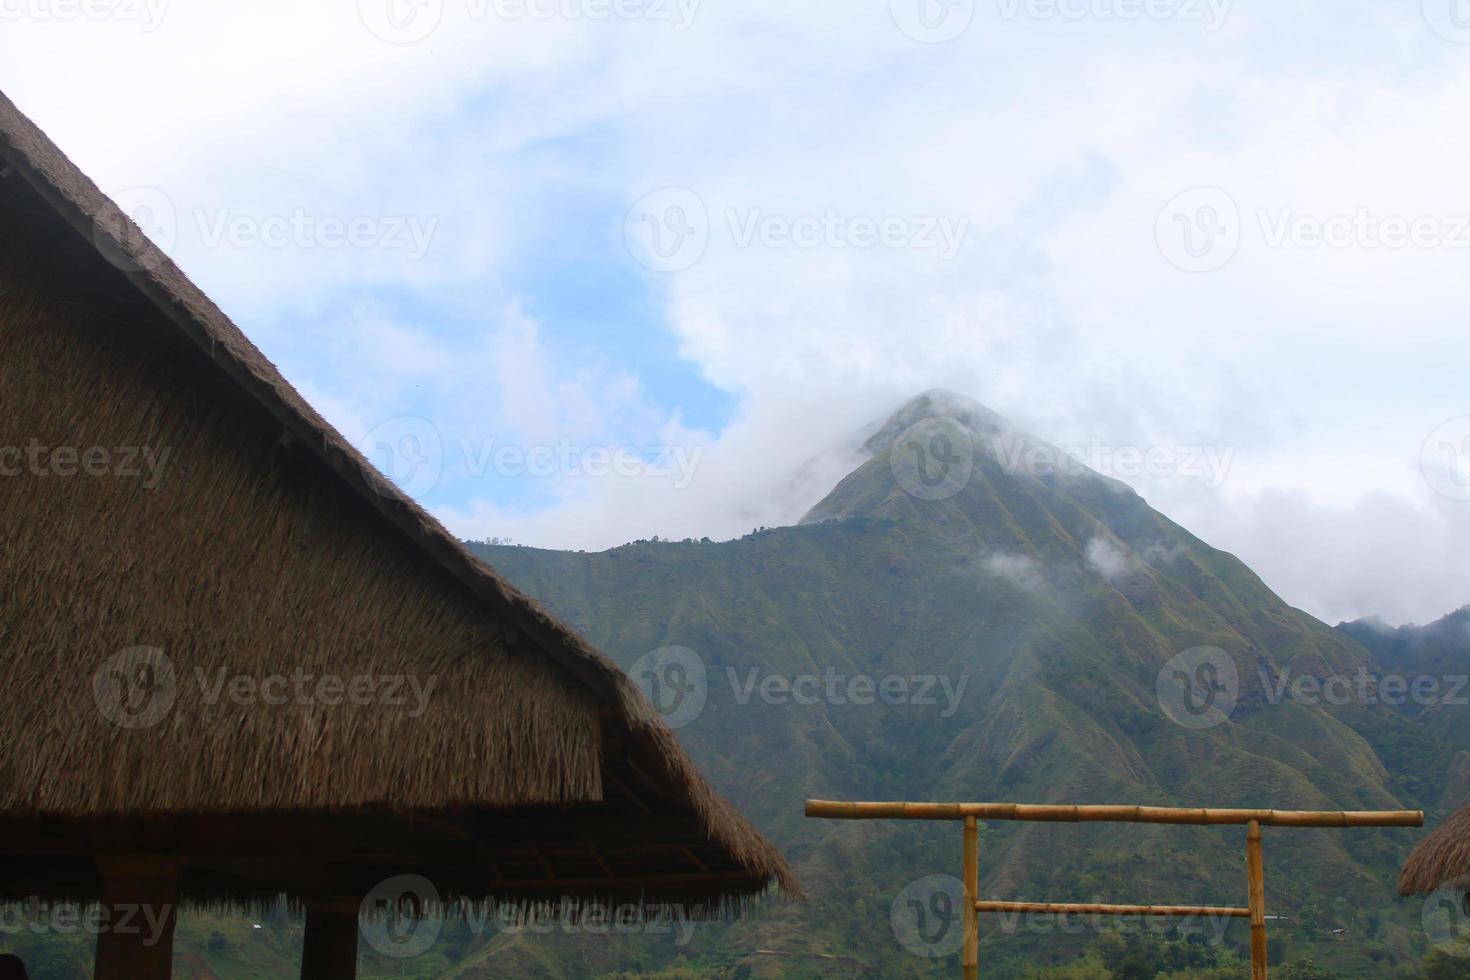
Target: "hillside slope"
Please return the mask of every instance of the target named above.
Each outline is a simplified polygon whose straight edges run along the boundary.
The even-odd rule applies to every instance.
[[[780,972],[812,955],[857,955],[874,975],[943,974],[895,940],[889,914],[915,878],[958,872],[958,832],[953,826],[835,825],[802,818],[804,798],[1109,802],[1305,808],[1440,807],[1457,751],[1445,736],[1380,705],[1297,696],[1296,679],[1346,677],[1378,670],[1370,653],[1356,639],[1288,606],[1239,560],[1204,543],[1157,512],[1127,486],[1093,473],[975,403],[932,392],[906,405],[866,440],[869,458],[817,505],[802,526],[764,530],[730,542],[641,542],[595,555],[477,545],[480,555],[608,651],[667,708],[699,765],[796,861],[814,901],[735,928],[739,942],[791,954]],[[992,824],[983,831],[983,891],[993,897],[1230,903],[1242,900],[1242,842],[1237,831]],[[1356,937],[1351,953],[1324,944],[1325,958],[1365,963],[1418,955],[1417,916],[1391,894],[1396,868],[1416,836],[1408,832],[1273,832],[1268,842],[1271,897],[1298,943],[1324,942],[1338,926]],[[996,959],[1059,955],[1088,938],[986,924],[986,955]],[[769,973],[769,956],[747,964]],[[940,941],[919,950],[946,953]]]

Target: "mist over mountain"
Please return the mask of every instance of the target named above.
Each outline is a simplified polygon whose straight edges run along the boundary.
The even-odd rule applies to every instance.
[[[948,825],[830,824],[802,817],[805,798],[1168,804],[1328,809],[1426,808],[1436,819],[1458,802],[1470,764],[1458,721],[1430,725],[1418,714],[1353,693],[1346,680],[1384,672],[1357,628],[1334,629],[1283,602],[1247,566],[1162,516],[1125,484],[1100,475],[982,406],[945,392],[926,392],[860,437],[862,461],[795,527],[761,529],[735,541],[639,542],[592,555],[476,544],[481,556],[609,652],[660,704],[701,766],[794,859],[813,901],[724,931],[706,929],[682,956],[766,948],[745,965],[820,964],[822,956],[857,956],[865,976],[943,975],[951,958],[942,942],[906,949],[893,924],[916,881],[958,872],[958,833]],[[993,898],[1234,903],[1243,896],[1242,839],[1230,829],[991,824],[982,830],[982,891]],[[1417,912],[1393,896],[1397,865],[1416,836],[1408,831],[1270,833],[1268,886],[1284,940],[1350,966],[1417,958],[1425,945]],[[982,957],[1000,964],[1080,948],[1088,938],[985,922]],[[1335,927],[1356,937],[1349,956],[1331,938]],[[1223,943],[1244,944],[1245,933],[1225,931]]]

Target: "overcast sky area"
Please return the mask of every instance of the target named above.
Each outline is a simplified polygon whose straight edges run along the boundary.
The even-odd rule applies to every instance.
[[[1238,554],[1287,600],[1330,622],[1377,612],[1392,622],[1428,621],[1470,602],[1470,344],[1465,324],[1470,295],[1470,5],[1454,0],[1346,4],[1335,0],[435,0],[0,0],[0,87],[157,239],[331,421],[460,536],[594,550],[649,536],[727,538],[796,520],[849,468],[858,435],[919,391],[940,386],[968,395],[1135,486],[1151,503],[1210,543]]]

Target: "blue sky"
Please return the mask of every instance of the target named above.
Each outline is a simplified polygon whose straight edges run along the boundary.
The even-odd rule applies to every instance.
[[[1470,535],[1470,405],[1462,312],[1470,299],[1470,131],[1470,12],[1456,0],[1362,4],[1252,0],[607,0],[334,0],[223,5],[196,0],[100,0],[83,15],[55,0],[0,0],[0,86],[129,210],[155,216],[158,238],[323,413],[457,532],[554,547],[601,548],[648,535],[728,537],[797,519],[855,460],[850,450],[861,429],[922,389],[951,387],[1105,466],[1135,448],[1174,462],[1125,477],[1168,515],[1251,563],[1286,598],[1329,620],[1368,613],[1422,621],[1470,601],[1462,573]],[[1222,473],[1199,474],[1186,463],[1200,449],[1222,461]]]

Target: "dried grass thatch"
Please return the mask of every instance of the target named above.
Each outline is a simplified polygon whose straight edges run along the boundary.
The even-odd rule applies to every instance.
[[[1398,891],[1404,896],[1432,894],[1444,888],[1466,894],[1466,902],[1470,905],[1470,806],[1466,806],[1453,815],[1427,837],[1412,851],[1401,872]]]
[[[436,810],[495,813],[526,806],[576,807],[605,801],[607,759],[624,760],[663,796],[669,811],[689,814],[714,857],[689,856],[694,865],[727,871],[644,891],[651,902],[670,895],[691,908],[726,909],[775,884],[794,897],[800,889],[782,856],[706,783],[651,705],[611,661],[469,554],[438,522],[386,480],[300,397],[230,320],[6,99],[0,99],[0,392],[0,446],[151,447],[171,453],[158,486],[125,477],[0,479],[0,622],[10,695],[0,705],[0,818],[81,821],[207,814],[349,813],[380,808],[419,815]],[[422,715],[401,706],[243,705],[204,696],[201,677],[290,675],[299,668],[342,676],[410,676],[436,685]],[[172,710],[152,727],[120,728],[98,711],[93,678],[110,655],[135,646],[162,649],[174,671]],[[267,897],[242,883],[228,898],[260,902]]]

